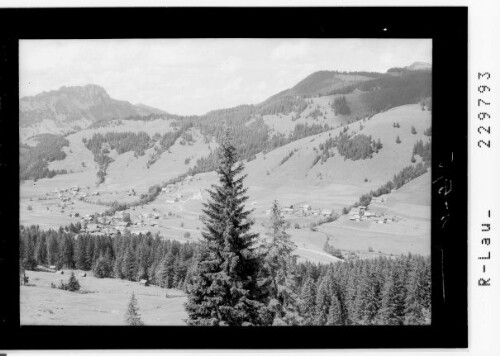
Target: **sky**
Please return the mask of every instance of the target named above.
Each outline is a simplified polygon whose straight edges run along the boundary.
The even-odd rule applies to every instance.
[[[102,86],[112,98],[149,105],[174,114],[189,115],[201,115],[211,110],[231,107],[243,104],[256,104],[281,91],[292,87],[311,73],[321,70],[358,71],[372,71],[383,72],[392,67],[403,67],[418,61],[432,63],[432,44],[430,39],[125,39],[113,40],[21,40],[19,47],[20,97],[35,95],[44,91],[56,90],[63,86],[73,86],[95,84]]]

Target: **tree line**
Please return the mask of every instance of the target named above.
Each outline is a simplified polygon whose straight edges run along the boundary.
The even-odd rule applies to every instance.
[[[361,99],[364,105],[370,110],[377,112],[384,111],[397,106],[419,103],[421,99],[431,97],[432,93],[432,73],[429,71],[403,71],[400,76],[384,76],[371,80],[359,83],[358,89],[366,92],[361,95]]]
[[[196,248],[196,243],[181,243],[177,241],[165,240],[158,235],[142,234],[137,235],[126,232],[113,237],[106,235],[94,235],[80,232],[81,226],[79,222],[57,230],[52,229],[45,231],[36,226],[20,227],[20,262],[22,267],[27,270],[35,270],[38,265],[47,266],[54,266],[58,269],[78,269],[86,271],[93,271],[95,276],[99,278],[118,278],[136,281],[147,279],[153,284],[167,288],[185,289],[186,274],[193,263],[193,258]]]

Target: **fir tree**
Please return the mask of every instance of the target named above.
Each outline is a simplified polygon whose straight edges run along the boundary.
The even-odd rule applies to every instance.
[[[325,276],[319,285],[316,295],[316,305],[315,320],[314,325],[325,325],[327,321],[328,312],[330,307],[331,301],[331,290],[327,276]]]
[[[381,289],[379,275],[374,269],[373,266],[366,266],[364,273],[362,274],[357,297],[357,304],[359,319],[359,324],[368,325],[376,323],[375,320],[380,307],[380,297]]]
[[[86,270],[90,269],[89,268],[86,255],[87,240],[85,237],[81,236],[77,237],[75,253],[76,267],[77,269]]]
[[[47,254],[48,264],[51,265],[57,265],[58,263],[59,249],[59,245],[57,240],[55,236],[54,235],[50,235],[48,239],[47,246]]]
[[[300,297],[300,310],[301,314],[304,319],[303,322],[304,325],[314,325],[314,319],[316,304],[316,286],[314,281],[309,275],[303,285]]]
[[[140,317],[139,310],[137,305],[137,301],[134,293],[133,292],[129,303],[127,312],[126,317],[126,321],[127,325],[132,326],[143,326],[144,324]]]
[[[59,252],[59,261],[62,265],[62,266],[70,269],[74,268],[74,253],[73,245],[74,239],[68,235],[66,235],[61,232],[59,233],[64,236],[61,240],[61,244]]]
[[[37,262],[38,265],[47,265],[47,252],[46,241],[46,237],[44,233],[43,233],[37,238],[35,248],[35,258]]]
[[[101,255],[99,259],[96,262],[93,270],[94,274],[95,277],[100,278],[107,278],[111,277],[112,271],[111,263],[110,262],[107,256],[108,255],[104,256]]]
[[[190,291],[186,308],[189,316],[188,325],[227,325],[232,326],[261,325],[269,323],[269,317],[258,287],[257,276],[259,269],[258,258],[253,246],[258,235],[249,232],[253,222],[250,218],[251,211],[246,211],[244,204],[248,198],[245,194],[247,189],[243,187],[244,176],[237,177],[243,170],[243,163],[237,163],[237,156],[236,151],[229,141],[229,135],[226,131],[226,137],[219,151],[219,165],[216,171],[218,175],[220,184],[212,186],[209,201],[204,204],[203,212],[205,229],[202,233],[203,239],[200,249],[200,258]]]
[[[393,270],[389,272],[390,274],[387,278],[384,285],[381,297],[381,307],[377,318],[379,324],[388,325],[402,325],[404,320],[405,294],[405,287],[398,275],[395,266]]]
[[[71,274],[67,284],[65,285],[65,289],[69,291],[74,292],[80,290],[80,285],[74,274],[74,272],[71,272]]]
[[[425,323],[430,309],[430,270],[423,260],[418,260],[413,263],[413,267],[408,276],[407,293],[405,304],[405,324],[410,325],[419,325]]]
[[[35,258],[35,248],[33,238],[34,237],[28,236],[27,242],[24,245],[23,261],[23,265],[24,269],[29,270],[35,270],[37,266],[37,262]]]
[[[328,312],[327,320],[326,325],[343,325],[342,314],[341,305],[336,295],[332,295],[331,299],[331,303]]]
[[[161,264],[160,270],[158,272],[157,281],[161,287],[166,288],[174,288],[174,266],[175,258],[171,251],[169,252],[164,258]]]
[[[298,297],[294,290],[295,289],[294,272],[294,258],[292,254],[296,247],[286,232],[286,223],[282,215],[277,201],[274,201],[269,226],[270,231],[268,234],[270,240],[263,244],[262,248],[265,252],[263,273],[267,274],[266,280],[263,284],[267,285],[270,300],[269,306],[273,314],[273,324],[278,325],[298,325],[301,321],[298,308]]]
[[[116,256],[115,261],[113,267],[113,274],[115,278],[124,278],[124,275],[122,271],[123,260],[121,256]]]
[[[135,280],[136,274],[136,264],[135,257],[132,251],[132,248],[129,246],[123,259],[122,266],[122,273],[124,278],[129,280],[131,281]]]

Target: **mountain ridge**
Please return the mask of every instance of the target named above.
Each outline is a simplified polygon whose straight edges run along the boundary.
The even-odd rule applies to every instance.
[[[132,116],[146,116],[152,114],[164,113],[164,111],[143,104],[139,105],[134,105],[127,101],[112,98],[103,87],[95,84],[89,84],[82,86],[63,86],[56,90],[46,91],[33,96],[21,97],[19,103],[19,128],[32,128],[26,131],[34,134],[46,132],[62,134],[88,127],[94,122],[103,120],[120,119]]]

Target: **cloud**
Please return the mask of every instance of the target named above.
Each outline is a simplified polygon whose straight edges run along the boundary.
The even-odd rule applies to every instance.
[[[311,53],[310,54],[311,49],[309,43],[305,40],[285,40],[274,49],[271,54],[271,59],[275,61],[302,61],[309,60]]]

